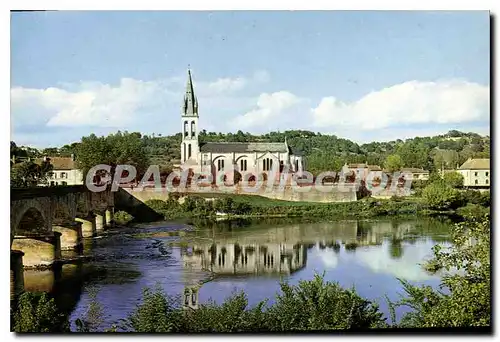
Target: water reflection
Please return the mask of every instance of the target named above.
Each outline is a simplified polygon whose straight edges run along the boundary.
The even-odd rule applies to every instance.
[[[216,275],[249,275],[272,274],[290,274],[304,267],[306,263],[307,257],[306,249],[303,244],[270,243],[264,244],[250,243],[246,244],[232,243],[206,243],[204,244],[198,244],[187,247],[181,249],[181,256],[185,268],[191,270],[204,270],[209,271]]]
[[[434,286],[439,285],[439,278],[428,274],[418,265],[432,255],[432,246],[438,242],[447,242],[450,223],[433,220],[406,221],[402,220],[343,221],[315,223],[286,220],[271,220],[248,221],[210,222],[200,229],[186,233],[184,237],[156,233],[178,229],[178,224],[161,222],[156,227],[148,226],[146,230],[154,235],[146,236],[144,227],[100,239],[94,239],[84,250],[84,254],[89,257],[83,268],[88,276],[81,275],[76,283],[58,287],[57,292],[83,291],[82,296],[70,295],[78,302],[71,316],[73,320],[86,312],[90,299],[83,285],[91,283],[99,286],[98,298],[107,313],[106,324],[110,325],[130,313],[141,299],[144,287],[154,287],[158,282],[167,294],[179,297],[183,305],[193,308],[211,299],[220,303],[235,289],[245,291],[251,306],[268,297],[272,305],[281,279],[295,284],[301,280],[312,279],[315,273],[325,273],[325,280],[339,282],[342,287],[356,287],[356,291],[363,297],[379,301],[382,310],[386,311],[384,295],[395,301],[402,290],[397,277]]]

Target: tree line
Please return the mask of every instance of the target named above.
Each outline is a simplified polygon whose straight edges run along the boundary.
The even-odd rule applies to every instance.
[[[457,131],[451,131],[443,135],[428,137],[417,137],[403,141],[399,139],[387,142],[375,142],[360,144],[336,136],[302,130],[293,130],[256,135],[239,131],[235,134],[231,133],[224,134],[202,130],[199,135],[199,142],[284,142],[286,137],[288,145],[295,151],[300,151],[305,155],[307,162],[307,170],[315,174],[327,171],[339,171],[345,163],[367,163],[371,165],[378,165],[391,171],[405,167],[420,168],[431,172],[442,169],[455,169],[469,158],[490,158],[490,136],[484,137],[476,133],[465,133]],[[143,135],[138,132],[120,132],[99,137],[94,134],[84,137],[78,142],[60,147],[52,147],[41,150],[25,147],[19,147],[11,141],[11,159],[35,158],[45,155],[67,157],[76,155],[77,165],[86,173],[93,165],[100,164],[116,165],[126,163],[136,166],[139,174],[146,169],[148,165],[160,165],[162,172],[168,173],[174,164],[180,162],[180,145],[182,137],[180,133],[167,136]]]

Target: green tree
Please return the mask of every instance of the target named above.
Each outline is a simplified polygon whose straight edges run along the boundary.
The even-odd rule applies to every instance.
[[[384,318],[377,305],[358,296],[354,290],[342,289],[338,283],[324,282],[323,276],[315,275],[314,279],[309,281],[299,281],[298,285],[292,286],[285,283],[281,283],[281,294],[277,295],[276,302],[268,311],[267,325],[270,331],[280,331],[284,332],[316,330],[344,329],[386,327]]]
[[[58,332],[69,332],[69,323],[67,317],[57,309],[54,299],[49,297],[46,293],[37,293],[25,292],[19,297],[17,306],[15,309],[13,320],[13,329],[15,332],[22,333]]]
[[[11,168],[11,187],[35,187],[47,183],[47,178],[51,175],[53,167],[49,162],[43,161],[39,164],[37,164],[31,161],[26,161],[21,163],[13,165]]]
[[[398,326],[403,327],[466,327],[491,326],[491,303],[490,230],[490,222],[489,217],[485,216],[466,221],[455,225],[452,231],[453,244],[447,249],[438,244],[434,248],[434,258],[426,265],[427,269],[433,272],[440,270],[443,274],[440,287],[446,288],[448,293],[439,290],[435,290],[429,286],[414,286],[405,281],[402,281],[407,297],[395,304],[399,306],[407,306],[414,309],[405,315]]]
[[[149,159],[146,152],[145,146],[141,137],[140,133],[119,132],[115,134],[111,134],[106,137],[98,137],[94,134],[87,137],[83,137],[80,144],[76,146],[77,162],[78,167],[83,171],[84,179],[91,168],[99,164],[111,165],[111,174],[114,174],[116,166],[122,164],[135,166],[137,173],[137,178],[140,178],[149,165]]]
[[[443,178],[445,183],[449,186],[453,188],[462,188],[464,183],[464,179],[462,175],[460,173],[456,172],[449,172],[444,174]]]
[[[458,190],[452,188],[444,183],[444,181],[437,181],[430,184],[422,191],[422,195],[429,207],[433,209],[439,210],[456,209],[461,205],[462,199]]]
[[[390,172],[400,171],[403,166],[404,166],[402,158],[397,154],[388,155],[384,163],[384,167]]]
[[[142,303],[138,305],[134,312],[125,320],[125,327],[134,332],[145,333],[162,333],[176,331],[180,331],[179,326],[182,312],[173,305],[173,301],[170,297],[166,296],[161,288],[158,285],[155,290],[147,289],[144,290]]]

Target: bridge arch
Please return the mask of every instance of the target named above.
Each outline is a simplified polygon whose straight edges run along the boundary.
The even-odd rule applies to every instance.
[[[13,218],[11,218],[11,236],[39,233],[49,233],[52,229],[52,222],[50,215],[47,215],[47,211],[43,207],[38,201],[33,201],[33,202],[20,209]]]

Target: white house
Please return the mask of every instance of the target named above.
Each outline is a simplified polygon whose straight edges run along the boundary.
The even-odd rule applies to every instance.
[[[465,162],[463,163],[457,171],[464,177],[464,187],[479,188],[490,188],[490,159],[485,158],[479,159],[474,159],[470,158]]]
[[[37,162],[41,162],[43,160],[48,160],[53,167],[52,175],[48,179],[48,186],[63,185],[79,185],[83,184],[83,175],[82,171],[76,168],[76,165],[74,155],[71,157],[45,157],[42,159],[37,160]]]

